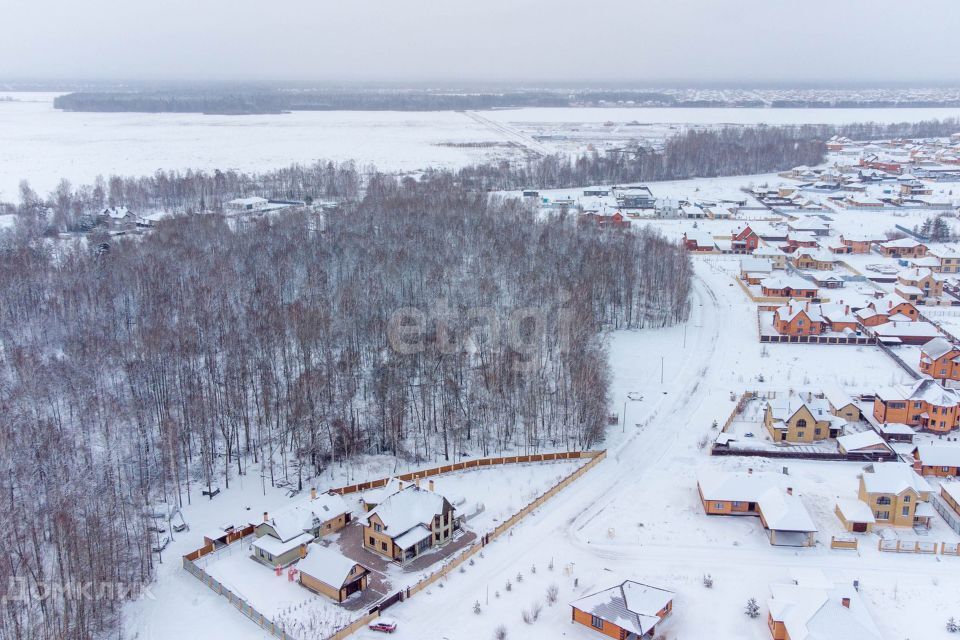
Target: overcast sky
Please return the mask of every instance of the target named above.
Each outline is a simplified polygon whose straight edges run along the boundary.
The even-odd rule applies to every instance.
[[[960,0],[594,0],[38,0],[2,0],[0,11],[4,25],[0,46],[0,79],[81,79],[339,81],[570,81],[819,83],[952,82],[960,80],[959,50]]]

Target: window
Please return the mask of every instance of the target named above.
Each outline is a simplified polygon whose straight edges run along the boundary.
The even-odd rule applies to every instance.
[[[374,537],[370,536],[368,540],[370,546],[375,547],[376,545],[376,543]]]
[[[797,433],[797,437],[802,439],[804,437],[805,433],[804,431],[798,431]]]
[[[435,541],[439,542],[440,538],[440,533],[438,532],[439,533],[435,533],[434,536]]]
[[[814,433],[818,436],[822,434],[822,430],[820,427],[816,427]]]
[[[386,542],[381,542],[381,548],[383,551],[387,551],[388,550],[388,546]]]
[[[919,401],[915,401],[913,404],[913,405],[915,409],[918,409],[922,408],[922,403]]]
[[[889,520],[890,516],[890,512],[888,511],[876,511],[875,514],[876,519],[881,520]]]
[[[724,507],[723,503],[718,502],[716,503],[715,504],[715,508],[718,509],[723,509]]]
[[[909,516],[910,508],[909,506],[904,506],[902,509],[902,515],[905,516]]]
[[[909,495],[905,495],[903,498],[903,502],[905,503],[909,503],[911,500],[911,496]]]
[[[942,472],[949,472],[950,467],[944,466],[942,467],[941,468]]]
[[[382,525],[378,523],[374,523],[374,530],[379,533],[380,532],[382,532]]]
[[[734,501],[733,503],[733,507],[736,508],[741,506],[741,502],[737,501]]]
[[[796,326],[801,327],[805,324],[804,323],[803,319],[799,319]]]
[[[797,428],[804,428],[808,425],[805,419],[799,419],[796,424]]]
[[[591,616],[591,624],[594,628],[601,629],[603,628],[603,620],[596,616]]]
[[[891,499],[887,496],[881,496],[876,501],[877,505],[881,505],[885,506],[891,504]]]

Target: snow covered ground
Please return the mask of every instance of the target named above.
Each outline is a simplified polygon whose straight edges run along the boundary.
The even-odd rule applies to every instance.
[[[63,177],[75,184],[91,183],[97,175],[145,175],[160,169],[235,169],[252,171],[278,168],[294,162],[308,163],[318,159],[355,160],[362,165],[371,163],[387,171],[415,171],[429,166],[451,167],[498,158],[522,158],[522,146],[548,151],[583,152],[591,145],[605,147],[630,140],[657,141],[688,125],[810,123],[895,122],[960,116],[960,109],[731,109],[581,108],[525,109],[479,112],[479,121],[466,112],[297,112],[273,115],[226,115],[122,113],[74,113],[58,111],[51,106],[57,93],[0,92],[0,96],[14,98],[0,103],[0,200],[16,200],[22,178],[44,195]],[[491,147],[458,147],[462,143],[497,143]]]
[[[903,377],[896,367],[869,348],[769,344],[767,358],[761,352],[742,292],[726,287],[729,272],[718,258],[698,258],[693,314],[687,326],[637,333],[621,332],[611,337],[615,406],[626,401],[628,392],[643,391],[644,401],[628,402],[627,434],[610,433],[610,457],[516,529],[514,536],[494,542],[468,572],[452,576],[443,589],[434,589],[389,610],[400,625],[395,638],[492,638],[495,627],[504,623],[511,637],[591,639],[593,632],[570,623],[569,600],[632,579],[677,591],[672,618],[658,630],[669,638],[768,639],[765,602],[770,582],[786,581],[794,568],[821,568],[837,583],[861,582],[863,597],[887,639],[947,637],[944,620],[957,612],[956,590],[960,585],[955,559],[878,552],[875,536],[864,536],[859,551],[829,550],[829,536],[842,530],[833,510],[837,497],[855,497],[860,463],[806,462],[707,457],[696,445],[715,419],[723,419],[733,407],[729,391],[750,385],[760,371],[778,378],[777,382],[811,380],[857,389]],[[748,466],[777,472],[787,465],[796,490],[819,526],[818,545],[808,550],[769,546],[757,518],[705,517],[696,492],[695,473],[702,468],[744,469]],[[544,601],[549,584],[559,586],[559,604],[545,607],[532,626],[522,621],[522,611]],[[754,621],[742,613],[749,597],[760,600],[762,616]],[[940,523],[927,537],[955,541],[957,537]],[[715,587],[707,590],[702,583],[703,574],[712,574]],[[481,614],[471,612],[475,600],[481,603]],[[357,638],[377,637],[363,631]],[[553,560],[554,571],[543,570]],[[664,383],[660,382],[662,356]]]

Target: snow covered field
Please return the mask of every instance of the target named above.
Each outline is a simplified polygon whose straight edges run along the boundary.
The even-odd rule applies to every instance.
[[[480,112],[480,122],[464,112],[299,112],[275,115],[222,115],[123,113],[72,113],[55,110],[51,104],[57,93],[5,93],[14,100],[0,102],[0,200],[16,200],[19,181],[26,178],[41,194],[51,191],[62,177],[75,184],[90,183],[98,175],[144,175],[160,169],[234,169],[256,171],[322,159],[351,160],[393,171],[413,171],[427,167],[451,167],[498,158],[522,158],[520,145],[547,151],[581,152],[591,143],[603,147],[633,139],[656,140],[685,125],[839,123],[870,121],[895,122],[960,116],[960,109],[734,109],[578,108],[526,109]],[[454,147],[450,143],[499,143],[492,147]],[[626,126],[635,121],[643,126]]]

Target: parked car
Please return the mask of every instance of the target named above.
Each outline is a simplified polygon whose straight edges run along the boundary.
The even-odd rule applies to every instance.
[[[395,621],[388,619],[380,618],[368,626],[370,630],[388,633],[392,633],[397,629],[397,624]]]

